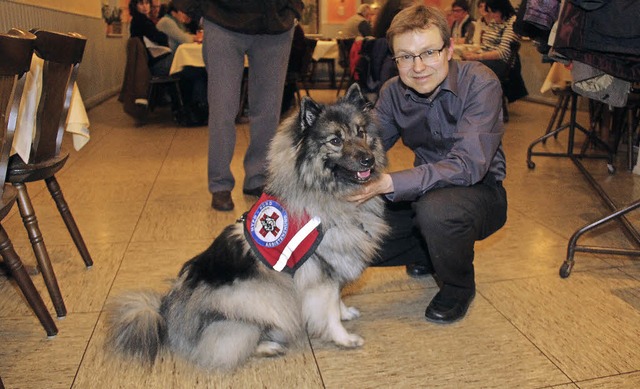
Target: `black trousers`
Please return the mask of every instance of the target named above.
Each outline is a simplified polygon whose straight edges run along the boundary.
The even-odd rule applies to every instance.
[[[386,213],[386,217],[392,232],[383,243],[381,253],[372,266],[394,266],[420,263],[432,266],[436,274],[442,283],[441,293],[453,297],[467,297],[475,291],[474,256],[474,241],[482,240],[495,232],[505,224],[507,213],[507,203],[506,192],[501,183],[490,180],[468,187],[459,186],[434,189],[412,202],[388,203]]]

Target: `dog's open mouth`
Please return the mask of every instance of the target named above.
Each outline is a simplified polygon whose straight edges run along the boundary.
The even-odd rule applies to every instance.
[[[339,166],[337,166],[333,173],[340,177],[344,180],[347,180],[353,183],[361,184],[367,182],[372,178],[374,174],[374,170],[370,169],[359,171],[350,170]]]
[[[368,170],[356,172],[356,178],[360,181],[368,181],[371,176],[372,171],[369,169]]]

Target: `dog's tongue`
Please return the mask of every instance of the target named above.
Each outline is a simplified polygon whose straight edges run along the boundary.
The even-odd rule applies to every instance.
[[[370,170],[365,171],[357,172],[357,174],[358,178],[363,179],[365,179],[369,177],[370,175]]]

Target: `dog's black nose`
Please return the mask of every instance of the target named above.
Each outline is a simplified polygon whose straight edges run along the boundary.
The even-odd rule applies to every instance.
[[[375,161],[375,157],[373,156],[365,156],[360,159],[360,162],[361,166],[368,168],[372,167],[374,165]]]

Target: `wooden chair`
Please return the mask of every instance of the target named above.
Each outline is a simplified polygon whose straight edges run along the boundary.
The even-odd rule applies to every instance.
[[[344,82],[347,77],[347,73],[349,76],[345,90],[353,81],[353,76],[350,71],[350,54],[351,48],[355,42],[355,38],[338,38],[337,41],[339,51],[339,55],[338,64],[343,68],[343,72],[337,88],[337,92],[336,96],[339,96],[341,90]]]
[[[298,105],[300,104],[301,98],[300,89],[298,84],[302,84],[308,96],[311,96],[307,82],[311,75],[311,66],[313,53],[317,44],[317,40],[309,38],[305,36],[304,40],[305,44],[305,49],[304,54],[298,63],[298,68],[289,70],[287,73],[286,83],[290,83],[295,86],[295,92]]]
[[[510,45],[510,56],[507,62],[507,67],[505,72],[499,76],[503,92],[502,98],[503,120],[505,123],[509,121],[509,117],[508,106],[509,100],[505,91],[508,89],[514,75],[514,72],[520,72],[519,63],[519,51],[521,44],[519,40],[513,40]]]
[[[0,34],[0,55],[3,59],[0,63],[0,106],[2,119],[0,131],[0,220],[4,219],[12,207],[16,199],[17,191],[13,186],[5,183],[10,152],[18,114],[18,110],[24,86],[25,78],[24,74],[29,71],[33,50],[33,46],[36,38],[33,34],[12,28],[7,34]],[[40,295],[37,291],[20,258],[15,251],[6,231],[0,223],[0,254],[4,260],[4,264],[9,270],[37,317],[45,329],[48,336],[55,336],[58,331]]]
[[[158,103],[159,92],[164,87],[173,88],[171,95],[172,99],[177,100],[173,102],[176,112],[182,112],[184,106],[179,85],[180,81],[180,77],[171,75],[163,76],[155,76],[151,74],[148,62],[147,51],[142,40],[137,37],[131,37],[127,42],[127,47],[126,64],[122,88],[119,99],[123,103],[125,112],[131,115],[141,124],[145,122],[149,112],[153,112]]]
[[[17,154],[10,158],[7,181],[12,183],[18,192],[18,206],[38,263],[58,317],[66,316],[66,309],[37,220],[36,215],[27,191],[26,183],[44,180],[49,191],[86,266],[91,267],[93,262],[55,176],[67,161],[69,154],[61,149],[67,115],[69,110],[73,87],[86,44],[86,37],[76,33],[61,33],[42,30],[33,30],[36,36],[35,49],[36,55],[44,60],[42,91],[37,111],[35,135],[31,148],[29,161],[23,161]]]

